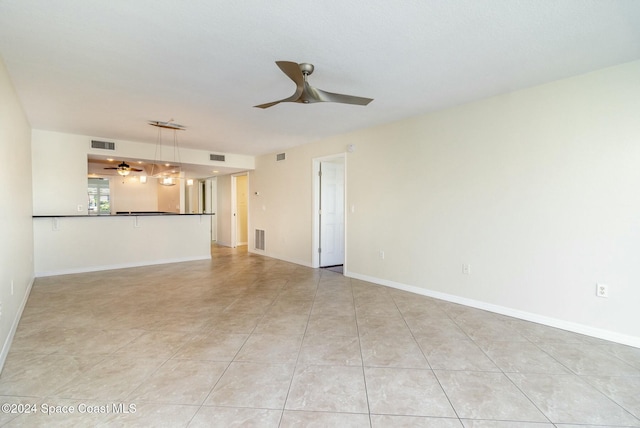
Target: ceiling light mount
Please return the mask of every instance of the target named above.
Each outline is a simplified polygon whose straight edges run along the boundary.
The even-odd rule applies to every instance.
[[[165,122],[159,121],[148,121],[148,124],[156,127],[161,128],[175,130],[186,130],[185,126],[173,123],[173,119],[170,120]]]

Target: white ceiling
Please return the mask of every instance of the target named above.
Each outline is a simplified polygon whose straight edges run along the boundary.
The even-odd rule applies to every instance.
[[[0,0],[0,51],[32,127],[113,139],[156,142],[157,129],[146,124],[150,120],[166,121],[172,119],[188,128],[180,137],[180,146],[220,152],[256,155],[284,150],[288,147],[571,76],[640,58],[640,0],[343,0],[244,0],[240,1],[204,0]],[[313,63],[316,67],[309,83],[324,90],[376,99],[367,107],[330,103],[304,104],[286,103],[264,110],[251,106],[288,97],[294,92],[294,83],[274,64],[276,60]]]

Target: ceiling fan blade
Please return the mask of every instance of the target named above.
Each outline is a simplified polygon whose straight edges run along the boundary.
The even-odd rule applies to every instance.
[[[296,84],[298,88],[302,88],[304,84],[304,77],[302,72],[298,64],[294,62],[286,61],[276,61],[276,63],[281,70]]]
[[[134,168],[129,168],[129,170],[139,172],[143,171],[142,169]]]
[[[106,167],[103,169],[110,170],[116,170],[120,168],[115,167]]]
[[[267,103],[254,106],[255,107],[265,109],[273,106],[278,104],[284,101],[280,100],[282,101],[278,101]]]
[[[311,92],[317,97],[318,101],[332,102],[367,106],[370,102],[374,100],[370,98],[360,97],[349,95],[335,93],[324,91],[316,88],[308,87],[313,90]]]
[[[278,104],[282,102],[295,102],[299,100],[301,95],[303,92],[303,87],[297,87],[296,92],[291,96],[287,98],[280,100],[272,102],[262,104],[254,106],[255,107],[265,109],[269,107],[271,107]]]

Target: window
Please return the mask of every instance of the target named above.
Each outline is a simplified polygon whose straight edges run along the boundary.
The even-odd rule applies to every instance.
[[[89,214],[110,214],[110,195],[109,180],[102,178],[88,178],[88,207]]]

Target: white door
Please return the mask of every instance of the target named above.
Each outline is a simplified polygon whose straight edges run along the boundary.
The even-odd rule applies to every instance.
[[[319,255],[321,267],[335,266],[344,264],[344,162],[320,162],[320,248]]]

